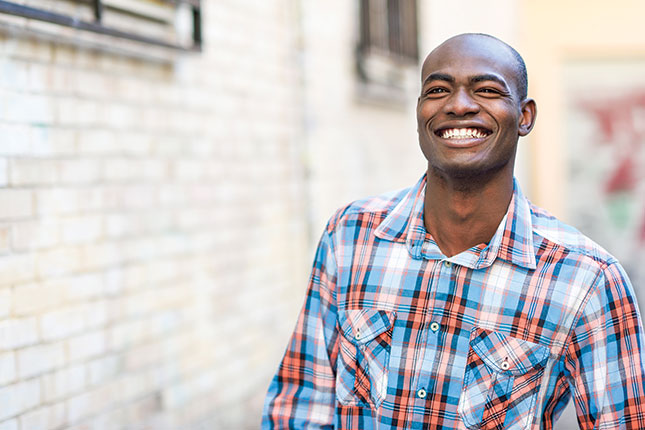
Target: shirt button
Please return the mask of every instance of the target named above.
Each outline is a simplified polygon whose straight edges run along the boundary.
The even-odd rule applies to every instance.
[[[361,336],[360,332],[356,332],[355,336],[354,336],[356,340],[360,340]]]
[[[426,398],[427,394],[426,390],[422,388],[417,391],[417,396],[422,399]]]
[[[444,266],[448,268],[450,268],[452,266],[452,262],[448,261],[444,261]]]
[[[437,332],[440,328],[440,327],[439,323],[435,322],[432,322],[430,326],[430,328],[432,331],[433,332]]]
[[[509,365],[508,361],[503,361],[501,364],[501,368],[504,370],[508,370],[510,367],[510,363]]]

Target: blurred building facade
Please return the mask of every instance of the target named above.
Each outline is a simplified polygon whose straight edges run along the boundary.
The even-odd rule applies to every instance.
[[[449,36],[463,32],[488,32],[516,46],[528,63],[531,96],[539,102],[537,130],[522,141],[516,173],[532,201],[602,236],[608,219],[620,234],[602,245],[628,258],[644,258],[635,236],[643,200],[642,99],[633,97],[628,112],[601,122],[593,107],[639,93],[645,86],[631,70],[642,66],[645,38],[638,30],[639,2],[622,0],[609,11],[590,2],[468,1],[458,2],[418,1],[415,19],[407,1],[202,0],[202,52],[180,53],[1,15],[0,62],[0,329],[0,430],[73,429],[257,429],[264,394],[284,349],[303,298],[312,251],[327,217],[338,207],[356,198],[411,185],[423,172],[425,164],[417,145],[415,112],[420,62],[430,49]],[[592,163],[577,163],[570,156],[618,147],[615,164],[585,171]],[[621,98],[613,98],[611,80],[600,98],[599,80],[620,76]],[[567,204],[590,183],[592,195],[577,205]],[[19,3],[46,8],[57,1],[32,0]],[[594,219],[599,204],[607,204],[607,219]],[[598,128],[607,132],[594,142],[577,139],[597,133]],[[638,155],[626,169],[624,151]],[[627,120],[632,134],[610,132],[625,129]]]

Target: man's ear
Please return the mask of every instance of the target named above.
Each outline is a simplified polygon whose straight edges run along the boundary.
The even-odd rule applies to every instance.
[[[521,114],[519,126],[518,131],[519,136],[527,136],[534,126],[537,114],[537,107],[535,102],[533,99],[527,98],[521,104]]]

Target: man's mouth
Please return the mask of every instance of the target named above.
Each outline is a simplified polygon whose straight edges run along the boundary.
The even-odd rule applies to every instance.
[[[485,128],[475,127],[470,127],[468,128],[446,128],[438,130],[434,133],[439,137],[446,139],[452,139],[456,140],[461,139],[482,139],[486,137],[493,132]]]

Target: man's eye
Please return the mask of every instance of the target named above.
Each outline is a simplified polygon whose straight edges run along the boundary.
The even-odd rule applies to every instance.
[[[498,95],[502,94],[499,90],[492,88],[482,88],[478,90],[477,91],[477,92],[487,94],[494,95]]]
[[[442,87],[434,87],[429,89],[424,93],[427,94],[441,94],[447,92],[447,89]]]

